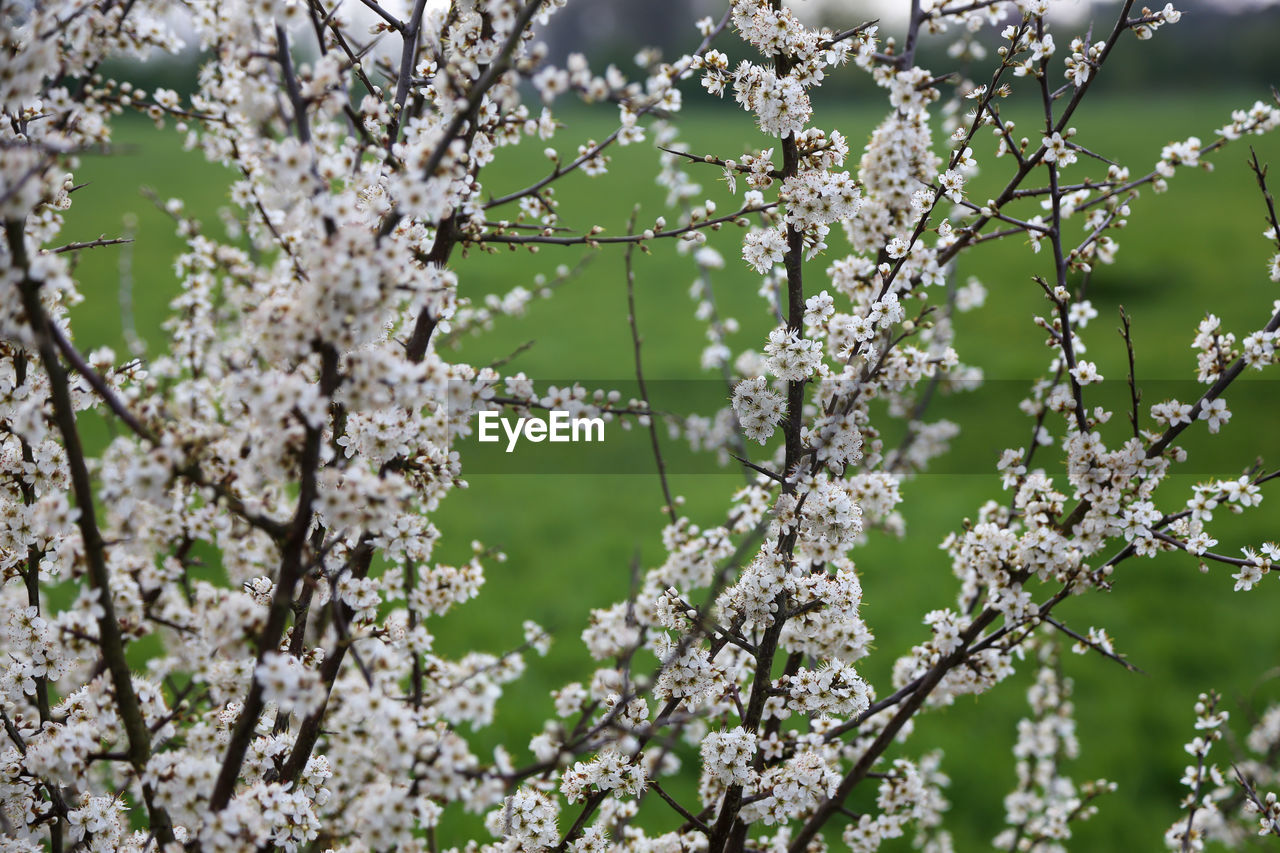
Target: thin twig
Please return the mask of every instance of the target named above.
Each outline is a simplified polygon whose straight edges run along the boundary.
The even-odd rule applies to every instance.
[[[628,320],[633,346],[634,365],[640,398],[645,408],[652,408],[644,376],[641,350],[642,346],[642,339],[639,333],[636,312],[634,287],[635,283],[633,256],[635,245],[630,244],[625,253],[625,277],[628,311]],[[648,423],[651,447],[666,506],[668,523],[673,524],[679,520],[669,484],[657,429],[657,420],[650,416]],[[633,211],[628,229],[630,231],[634,229],[639,207],[637,206]]]

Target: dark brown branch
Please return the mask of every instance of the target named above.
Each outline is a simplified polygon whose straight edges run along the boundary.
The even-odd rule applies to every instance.
[[[537,193],[546,186],[568,174],[595,157],[617,140],[624,128],[620,127],[614,130],[605,139],[589,148],[567,164],[557,164],[550,174],[532,184],[521,189],[486,202],[483,206],[487,209],[512,202]],[[691,55],[698,57],[705,53],[718,35],[725,29],[731,19],[730,9]],[[641,107],[634,112],[637,119],[656,110],[660,101],[655,101]]]
[[[324,701],[302,721],[293,749],[286,760],[281,771],[281,778],[287,782],[296,782],[308,762],[321,733],[321,725],[346,653],[351,647],[350,643],[338,642],[326,656],[320,668],[320,679],[325,688]],[[362,537],[351,558],[351,575],[359,580],[367,576],[375,552],[368,535]],[[349,617],[349,605],[340,603],[344,616]]]
[[[1119,664],[1129,671],[1145,675],[1144,671],[1121,656],[1105,648],[1070,628],[1061,622],[1049,616],[1044,616],[1043,621],[1090,649]]]
[[[865,22],[853,28],[842,31],[833,35],[830,39],[826,41],[825,45],[829,46],[857,35],[880,23],[878,18]]]
[[[782,591],[776,598],[775,619],[765,630],[757,645],[752,685],[742,723],[745,730],[754,734],[758,732],[772,682],[773,663],[786,619],[788,593]],[[803,232],[789,223],[786,230],[788,248],[784,258],[787,289],[787,328],[792,332],[803,336],[804,300],[803,277]],[[708,853],[717,853],[740,850],[744,846],[747,827],[739,818],[744,790],[741,785],[730,785],[725,794],[708,845]],[[802,421],[805,380],[790,380],[787,384],[787,411],[784,423],[785,452],[784,469],[789,476],[803,456]],[[784,177],[793,177],[799,172],[800,158],[795,136],[791,134],[781,139]],[[779,547],[783,560],[790,563],[796,535],[793,531],[782,536]],[[792,59],[784,54],[775,56],[775,73],[782,77],[790,71]],[[783,482],[783,493],[795,493],[795,482]],[[758,752],[753,763],[758,771],[762,767],[763,755]],[[781,9],[781,0],[772,0],[772,8]]]
[[[596,236],[599,232],[571,237],[557,237],[545,234],[531,235],[484,234],[466,238],[481,243],[503,243],[519,245],[532,244],[558,245],[563,246],[578,245],[621,244],[642,243],[650,240],[674,237],[709,227],[714,228],[728,222],[733,222],[749,214],[767,211],[777,207],[777,202],[745,207],[734,213],[693,223],[680,227],[656,232],[613,236]]]
[[[307,424],[301,456],[299,495],[295,512],[282,548],[281,563],[266,622],[258,641],[258,651],[251,686],[233,730],[210,800],[210,809],[220,811],[230,801],[246,751],[253,738],[263,706],[262,685],[257,679],[256,670],[267,654],[276,651],[284,632],[293,605],[293,591],[302,573],[303,554],[312,521],[322,443],[322,427]],[[339,385],[338,354],[331,345],[321,345],[321,363],[320,392],[327,400]]]
[[[458,111],[450,122],[423,170],[427,178],[434,176],[451,144],[458,136],[464,124],[473,119],[484,96],[511,64],[511,58],[526,28],[541,5],[543,0],[526,0],[513,22],[512,29],[497,56],[472,87],[468,95],[465,108]],[[418,0],[420,6],[423,0]]]
[[[393,102],[391,106],[391,117],[386,146],[389,151],[398,140],[399,132],[404,123],[403,117],[419,45],[422,19],[425,10],[426,0],[415,0],[408,25],[401,24],[398,28],[403,40],[400,65]]]
[[[657,148],[667,153],[688,159],[691,163],[703,163],[729,169],[729,162],[710,154],[702,156],[658,145]],[[738,164],[731,168],[736,172],[743,174],[753,172],[750,167]],[[784,177],[783,173],[776,169],[769,169],[768,174],[771,178],[780,179]]]
[[[1139,406],[1141,394],[1136,384],[1136,376],[1135,357],[1131,329],[1131,321],[1122,305],[1119,310],[1123,327],[1119,330],[1125,342],[1128,361],[1128,386],[1130,390],[1131,406],[1130,417],[1134,438],[1140,438],[1140,419]]]
[[[100,375],[75,348],[56,325],[50,323],[49,334],[58,349],[71,365],[89,384],[111,411],[135,434],[153,444],[158,443],[153,433],[134,415]]]
[[[785,484],[787,482],[785,477],[780,474],[736,454],[730,453],[729,455],[746,467],[763,475],[781,484]]]
[[[104,236],[92,241],[80,242],[72,242],[46,251],[57,254],[78,251],[80,250],[129,243],[133,242],[132,238],[107,238]]]
[[[916,688],[907,695],[901,706],[862,755],[849,773],[843,778],[834,795],[826,800],[796,833],[789,848],[789,853],[804,853],[820,829],[837,811],[852,791],[867,775],[881,754],[890,746],[905,723],[914,716],[931,692],[948,672],[966,657],[970,646],[982,631],[997,618],[999,612],[988,608],[962,633],[959,647],[932,667],[920,680]]]
[[[664,790],[657,780],[650,780],[649,787],[653,790],[669,805],[686,820],[689,825],[705,835],[710,835],[711,830],[703,821],[683,807]]]
[[[405,31],[405,24],[378,4],[375,0],[360,0],[360,2],[380,17],[390,26],[394,29],[401,32]]]
[[[101,615],[98,619],[98,643],[114,689],[116,709],[125,732],[131,764],[141,778],[151,755],[151,738],[133,684],[119,623],[116,617],[103,541],[97,524],[93,488],[80,436],[66,372],[61,365],[51,331],[53,324],[44,309],[39,293],[40,283],[30,276],[23,221],[6,218],[5,228],[12,264],[21,274],[20,289],[24,312],[36,340],[42,364],[48,377],[55,424],[63,440],[73,493],[77,507],[76,523],[80,531],[90,585],[97,593]],[[154,790],[145,782],[141,787],[150,817],[150,829],[164,845],[173,841],[172,823],[166,811],[154,801]]]
[[[903,53],[897,57],[897,65],[899,69],[904,70],[911,68],[913,63],[920,27],[924,17],[921,13],[921,5],[920,0],[911,0],[909,21]]]
[[[277,45],[277,60],[281,69],[281,74],[294,115],[294,122],[299,140],[305,145],[309,145],[311,138],[310,128],[305,101],[302,96],[289,50],[288,35],[282,25],[277,24],[275,30]]]
[[[1023,181],[1043,159],[1046,148],[1042,143],[1035,151],[1024,159],[1019,168],[990,206],[994,209],[998,209],[1011,200]],[[1088,90],[1100,74],[1100,68],[1095,67],[1088,79],[1081,87],[1075,89],[1069,102],[1065,105],[1052,130],[1057,133],[1063,131]],[[960,234],[960,239],[938,254],[938,265],[945,265],[969,244],[991,217],[981,216],[970,228]],[[1126,0],[1111,33],[1104,45],[1097,60],[1099,66],[1103,63],[1127,28],[1125,22],[1134,0]]]

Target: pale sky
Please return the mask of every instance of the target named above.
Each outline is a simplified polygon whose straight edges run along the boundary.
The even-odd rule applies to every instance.
[[[787,5],[802,16],[809,10],[810,14],[833,13],[841,18],[857,18],[861,10],[868,18],[878,18],[885,29],[892,31],[901,29],[905,27],[910,5],[906,0],[793,0]],[[1120,0],[1103,0],[1095,3],[1088,0],[1052,0],[1050,7],[1052,16],[1065,23],[1085,20],[1095,7],[1109,7],[1117,4]],[[1197,0],[1195,5],[1212,7],[1223,11],[1237,13],[1274,5],[1280,0]],[[1146,4],[1154,8],[1162,8],[1167,0],[1145,0]],[[1175,8],[1183,9],[1186,1],[1172,0]],[[1140,0],[1134,7],[1139,9],[1143,4]]]
[[[904,28],[910,5],[908,0],[790,0],[787,6],[803,17],[812,17],[825,12],[834,12],[841,18],[878,18],[886,30],[894,30]],[[1093,7],[1114,5],[1119,0],[1102,0],[1096,3],[1089,0],[1052,0],[1051,9],[1054,16],[1067,23],[1086,19]],[[1208,5],[1228,12],[1241,12],[1277,4],[1280,0],[1197,0],[1197,5]],[[390,11],[398,12],[407,18],[413,0],[387,0],[382,5]],[[428,0],[428,8],[446,8],[450,0]],[[1154,8],[1163,7],[1165,0],[1146,0]],[[568,9],[562,10],[559,14],[573,14],[572,3]],[[1182,3],[1174,0],[1175,8],[1182,8]],[[619,2],[633,2],[636,0],[619,0]]]

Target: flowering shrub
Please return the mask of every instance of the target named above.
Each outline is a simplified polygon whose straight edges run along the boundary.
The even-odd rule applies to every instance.
[[[1218,432],[1232,417],[1224,395],[1242,373],[1275,365],[1280,302],[1259,294],[1259,325],[1237,335],[1210,314],[1196,330],[1198,397],[1143,406],[1134,387],[1127,435],[1092,398],[1100,368],[1083,357],[1090,272],[1114,259],[1131,201],[1236,140],[1280,126],[1280,109],[1262,102],[1232,113],[1213,138],[1168,145],[1150,172],[1132,172],[1077,143],[1071,121],[1113,53],[1178,22],[1179,12],[1121,6],[1107,28],[1055,45],[1046,0],[916,1],[901,44],[867,23],[841,31],[809,27],[779,2],[735,0],[720,18],[698,21],[701,44],[673,62],[644,51],[642,81],[574,55],[553,67],[536,34],[564,0],[489,0],[395,11],[376,3],[191,0],[178,11],[157,0],[3,4],[0,363],[0,622],[5,628],[0,680],[4,850],[431,850],[460,810],[482,815],[488,835],[467,840],[466,850],[870,850],[907,833],[925,850],[948,851],[942,758],[910,740],[916,715],[989,690],[1022,666],[1036,668],[1000,850],[1058,849],[1111,783],[1073,781],[1059,764],[1078,750],[1062,648],[1125,662],[1104,629],[1073,630],[1053,613],[1068,596],[1098,594],[1126,560],[1177,550],[1230,572],[1238,591],[1260,584],[1280,550],[1261,541],[1238,557],[1214,551],[1213,511],[1256,507],[1274,474],[1261,467],[1171,497],[1163,481],[1185,459],[1184,432]],[[481,758],[468,740],[549,636],[529,622],[521,650],[449,659],[433,650],[439,617],[478,595],[492,552],[481,545],[463,566],[439,562],[433,512],[464,480],[455,440],[473,433],[480,412],[540,409],[649,428],[666,499],[665,561],[639,573],[630,598],[595,611],[581,638],[599,667],[554,692],[556,715],[534,738]],[[481,304],[458,289],[466,250],[557,245],[635,249],[674,239],[703,270],[721,263],[706,235],[741,227],[741,253],[777,326],[733,359],[730,322],[700,293],[709,342],[701,364],[729,381],[715,417],[667,418],[647,398],[632,307],[639,397],[533,379],[454,361],[436,344],[544,296],[519,288]],[[983,285],[955,281],[955,258],[986,241],[1025,239],[1042,260],[1049,364],[1021,406],[1035,421],[1027,446],[1005,450],[996,473],[1010,497],[984,505],[943,544],[956,579],[956,606],[924,613],[922,638],[880,685],[858,673],[874,639],[859,614],[863,591],[852,557],[872,528],[901,532],[900,483],[944,451],[954,427],[922,420],[932,393],[979,380],[952,346],[955,317],[984,303]],[[67,310],[83,298],[70,257],[119,241],[62,238],[80,153],[111,143],[113,117],[128,110],[177,125],[192,147],[233,170],[237,225],[217,238],[167,203],[184,241],[166,352],[146,361],[77,349]],[[1227,718],[1208,695],[1198,705],[1185,815],[1164,837],[1175,850],[1280,831],[1276,793],[1280,711],[1265,712],[1233,777],[1205,761]],[[606,172],[611,148],[654,140],[671,211],[622,235],[562,225],[554,188],[566,174]],[[666,484],[657,431],[663,424],[750,472],[715,526],[692,525]],[[553,103],[566,95],[617,105],[617,129],[601,141],[548,150],[551,171],[500,197],[485,190],[485,168],[516,142],[559,138]],[[701,154],[679,144],[675,121],[693,82],[748,111],[773,148]],[[866,75],[887,97],[887,113],[861,152],[816,114],[809,93],[834,75]],[[183,26],[207,57],[191,97],[100,77],[104,59],[180,48]],[[923,34],[943,34],[987,69],[977,82],[916,66],[916,45]],[[987,168],[1008,177],[994,199],[971,197],[977,135],[998,140]],[[712,169],[742,201],[728,213],[701,196],[687,169]],[[1038,103],[1044,124],[1022,137],[1001,111],[1010,97]],[[118,428],[101,454],[89,455],[80,428],[92,409]],[[1280,249],[1276,211],[1255,157],[1267,242]],[[681,799],[663,779],[696,774],[696,793]],[[217,554],[217,576],[199,571],[195,551]],[[886,440],[886,420],[906,424],[900,443]],[[74,600],[51,608],[55,586]]]

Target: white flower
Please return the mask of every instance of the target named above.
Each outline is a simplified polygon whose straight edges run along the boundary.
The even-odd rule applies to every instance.
[[[1077,382],[1082,386],[1103,381],[1103,377],[1099,374],[1095,363],[1086,361],[1080,361],[1076,365],[1070,372]]]
[[[822,356],[821,342],[802,337],[798,331],[780,325],[771,332],[765,350],[767,357],[766,366],[770,373],[777,378],[788,381],[799,381],[812,375],[820,363]]]
[[[1075,163],[1077,159],[1076,153],[1068,144],[1060,133],[1055,131],[1052,135],[1043,138],[1043,144],[1046,150],[1043,156],[1044,162],[1055,163],[1061,168]]]
[[[743,259],[759,273],[767,273],[774,265],[783,261],[787,247],[785,234],[779,228],[752,231],[745,237],[743,247]]]
[[[1231,419],[1231,413],[1227,407],[1226,401],[1219,398],[1203,403],[1198,418],[1208,422],[1208,428],[1211,433],[1218,433],[1221,426]]]
[[[758,377],[739,382],[734,388],[732,404],[736,416],[747,437],[762,444],[766,442],[786,413],[786,401],[781,395],[769,389],[765,378]]]
[[[757,750],[756,737],[740,725],[728,731],[711,733],[702,740],[701,755],[706,773],[726,784],[745,786],[753,784],[755,777],[751,764]]]
[[[939,182],[942,188],[943,193],[954,203],[960,203],[963,199],[964,176],[958,171],[953,169],[945,171],[939,178]]]

